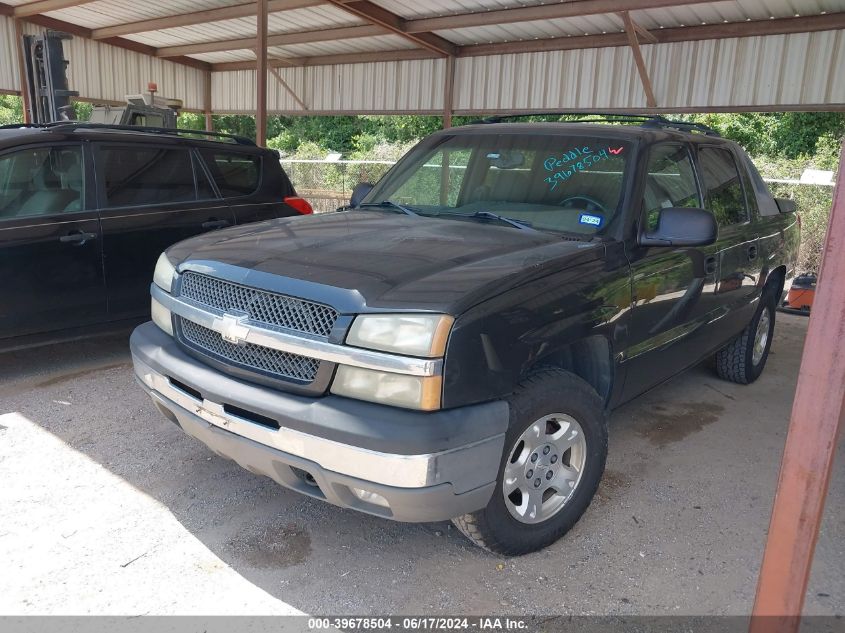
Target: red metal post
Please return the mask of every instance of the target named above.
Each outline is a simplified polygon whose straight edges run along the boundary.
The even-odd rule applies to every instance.
[[[797,633],[830,480],[835,451],[845,415],[845,288],[841,285],[845,275],[845,164],[839,170],[817,289],[806,338],[791,417],[750,626],[750,633]]]
[[[256,117],[256,141],[259,146],[266,145],[267,119],[267,48],[268,26],[268,0],[257,0],[257,31],[256,54],[257,58],[256,71],[257,90]]]
[[[205,73],[204,96],[204,107],[205,127],[206,131],[213,131],[212,114],[212,71],[208,69]]]
[[[19,75],[23,115],[23,123],[32,123],[32,116],[33,104],[30,103],[29,94],[27,87],[25,59],[24,58],[24,32],[22,26],[22,22],[18,19],[14,19],[14,25]]]

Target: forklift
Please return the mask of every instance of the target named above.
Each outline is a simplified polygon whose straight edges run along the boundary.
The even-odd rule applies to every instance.
[[[23,49],[25,80],[28,97],[30,121],[35,125],[76,120],[71,97],[76,97],[80,93],[69,89],[67,75],[68,60],[64,58],[63,41],[73,39],[71,34],[49,30],[41,35],[24,35],[22,44]],[[156,95],[157,85],[151,82],[148,86],[148,94],[126,95],[126,105],[95,105],[89,123],[108,125],[137,126],[171,129],[177,128],[177,117],[182,105],[182,100],[164,98]]]

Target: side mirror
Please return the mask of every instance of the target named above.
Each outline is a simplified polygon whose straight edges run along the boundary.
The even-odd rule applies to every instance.
[[[659,214],[657,227],[654,231],[643,233],[639,239],[639,244],[643,246],[705,246],[715,242],[718,235],[718,229],[714,216],[708,211],[698,208],[679,208],[672,207],[662,209]]]
[[[796,204],[794,200],[782,198],[774,198],[780,213],[784,214],[789,213],[794,213],[796,210]]]
[[[352,192],[350,200],[350,206],[354,208],[359,206],[364,199],[374,187],[374,184],[363,182],[355,186]]]

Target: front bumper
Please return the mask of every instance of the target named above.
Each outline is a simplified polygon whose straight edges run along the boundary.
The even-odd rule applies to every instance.
[[[249,471],[267,476],[287,487],[334,504],[401,521],[435,521],[448,519],[486,506],[494,490],[508,422],[508,407],[502,401],[431,413],[415,412],[330,395],[320,398],[304,397],[237,380],[218,372],[183,353],[174,340],[149,322],[134,330],[130,342],[136,376],[159,410],[169,419],[222,456],[232,459]],[[366,491],[366,501],[355,495],[353,489]]]

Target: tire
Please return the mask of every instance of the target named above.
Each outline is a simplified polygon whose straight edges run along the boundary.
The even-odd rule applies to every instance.
[[[592,500],[604,470],[607,453],[607,426],[602,400],[593,388],[579,377],[559,369],[544,369],[528,377],[507,400],[510,408],[510,422],[494,494],[485,508],[453,519],[454,525],[475,544],[493,553],[511,556],[537,551],[555,542],[575,525]],[[540,501],[539,508],[530,502],[532,498]],[[505,485],[506,466],[509,475],[507,489]]]
[[[740,384],[749,384],[755,381],[762,373],[768,357],[773,336],[776,312],[775,308],[776,300],[772,291],[768,290],[763,293],[758,308],[749,324],[737,337],[716,353],[716,372],[722,379]]]

